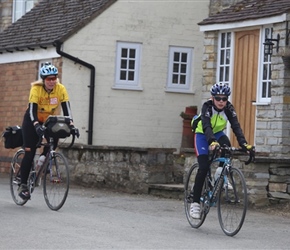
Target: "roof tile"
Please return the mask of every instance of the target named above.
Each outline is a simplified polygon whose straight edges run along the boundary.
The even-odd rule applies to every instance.
[[[245,0],[233,5],[226,9],[205,19],[198,24],[201,25],[205,25],[222,23],[237,22],[248,20],[256,19],[278,15],[289,12],[290,10],[290,0]]]

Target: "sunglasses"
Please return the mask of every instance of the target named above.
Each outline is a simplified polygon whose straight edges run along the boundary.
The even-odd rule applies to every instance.
[[[216,101],[220,101],[223,100],[221,101],[226,102],[228,99],[228,97],[226,97],[214,96],[214,98]]]
[[[48,81],[54,81],[58,78],[54,77],[46,77],[45,80]]]

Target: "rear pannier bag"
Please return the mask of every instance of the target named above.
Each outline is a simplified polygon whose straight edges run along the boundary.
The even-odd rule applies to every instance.
[[[8,149],[12,149],[23,146],[22,128],[19,126],[9,126],[11,127],[7,127],[5,131],[4,131],[2,135],[4,139],[4,147]]]

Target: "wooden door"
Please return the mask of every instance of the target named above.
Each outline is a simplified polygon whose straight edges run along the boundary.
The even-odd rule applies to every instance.
[[[234,71],[232,89],[232,102],[236,110],[241,127],[247,140],[249,144],[254,145],[255,132],[256,110],[255,106],[251,103],[256,101],[258,66],[259,44],[259,30],[251,30],[249,31],[243,31],[235,33],[235,41],[234,64]],[[231,142],[233,146],[238,146],[236,138],[231,131]]]

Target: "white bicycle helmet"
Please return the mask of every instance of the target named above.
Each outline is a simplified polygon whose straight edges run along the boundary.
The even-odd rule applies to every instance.
[[[43,80],[44,79],[48,76],[53,75],[57,76],[58,74],[58,69],[50,63],[48,62],[46,62],[42,68],[40,70],[40,76]]]

